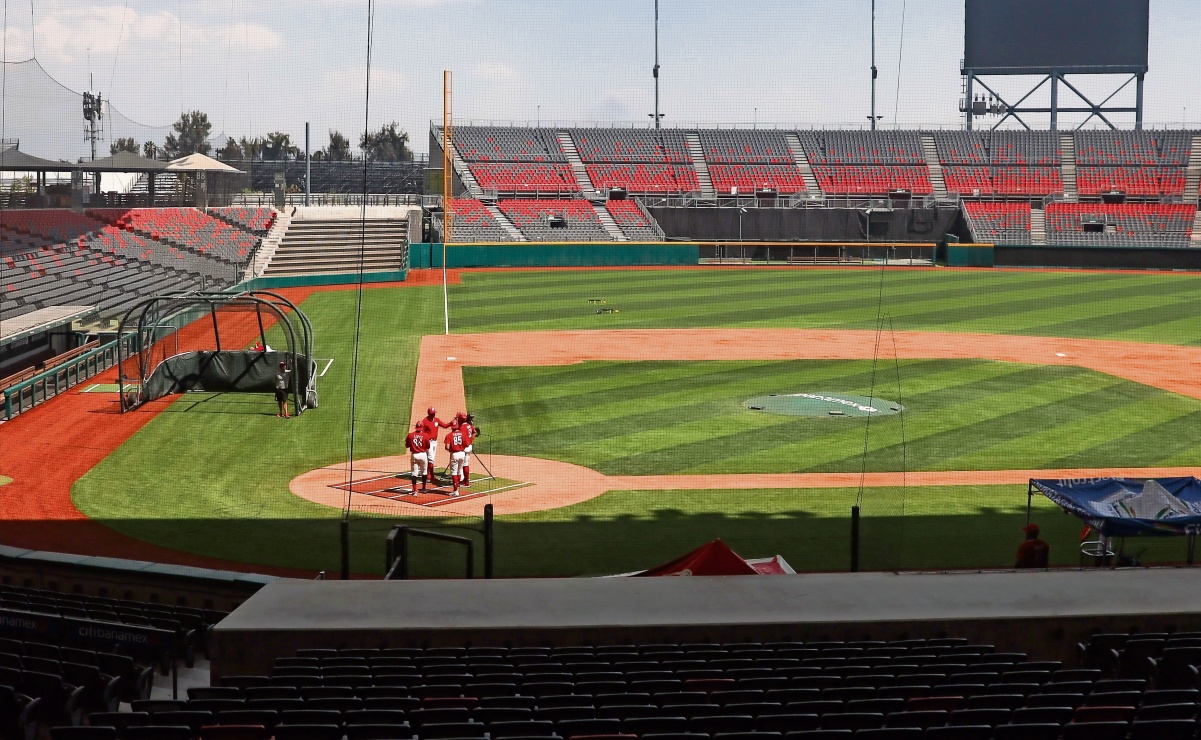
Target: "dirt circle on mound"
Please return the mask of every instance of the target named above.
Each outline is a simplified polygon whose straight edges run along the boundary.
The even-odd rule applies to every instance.
[[[404,491],[409,485],[407,478],[398,478],[410,470],[410,457],[398,455],[354,461],[353,467],[343,462],[304,473],[290,481],[289,489],[294,495],[320,505],[342,509],[350,498],[350,509],[361,513],[413,517],[482,516],[485,504],[493,504],[495,514],[516,514],[563,507],[593,498],[615,487],[607,476],[582,466],[537,458],[491,455],[472,465],[472,478],[477,479],[486,474],[485,465],[494,477],[520,482],[523,486],[484,494],[485,486],[476,484],[479,491],[463,488],[459,500],[446,496],[431,503],[426,495],[415,500],[405,495],[382,490],[377,494],[350,492],[347,485],[353,480],[353,487],[384,489],[393,483]]]

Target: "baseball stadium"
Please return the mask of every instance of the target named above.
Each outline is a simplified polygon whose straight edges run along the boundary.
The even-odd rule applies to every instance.
[[[260,738],[719,740],[1130,740],[1197,737],[1201,714],[1201,607],[1194,585],[1201,502],[1201,124],[1190,123],[1198,8],[1176,0],[869,0],[742,4],[643,0],[495,3],[456,0],[263,3],[263,21],[209,4],[33,1],[5,6],[0,130],[0,737],[17,739]]]

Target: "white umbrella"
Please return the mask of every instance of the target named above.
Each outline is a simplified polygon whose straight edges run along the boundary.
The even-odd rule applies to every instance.
[[[214,172],[244,174],[242,171],[203,154],[195,153],[178,159],[170,161],[165,168],[169,171]]]

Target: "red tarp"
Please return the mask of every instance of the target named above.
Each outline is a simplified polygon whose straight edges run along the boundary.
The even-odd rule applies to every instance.
[[[714,576],[737,575],[782,574],[795,572],[778,556],[764,560],[759,560],[753,565],[735,553],[719,538],[665,564],[641,572],[629,574],[633,576]]]

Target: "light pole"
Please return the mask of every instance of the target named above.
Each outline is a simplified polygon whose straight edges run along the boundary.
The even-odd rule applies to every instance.
[[[875,16],[876,2],[871,0],[871,113],[869,117],[871,130],[876,130],[879,118],[876,114],[876,92],[877,70],[875,59]]]
[[[537,104],[536,109],[536,118],[537,126],[540,127],[540,110],[541,106]]]
[[[757,129],[757,108],[756,106],[753,110],[753,129]]]
[[[650,115],[654,120],[654,128],[659,129],[662,116],[659,107],[659,72],[660,68],[658,56],[658,40],[659,4],[658,0],[654,0],[654,64],[653,68],[654,88],[654,113]]]

